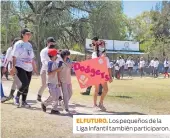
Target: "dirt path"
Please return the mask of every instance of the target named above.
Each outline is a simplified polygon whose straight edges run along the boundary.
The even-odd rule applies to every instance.
[[[13,102],[11,101],[5,104],[1,104],[1,113],[2,121],[1,119],[2,125],[1,123],[2,133],[2,138],[145,138],[170,138],[170,136],[166,135],[110,135],[78,135],[72,134],[72,118],[74,114],[106,114],[123,115],[127,115],[131,114],[135,115],[150,114],[156,114],[156,111],[151,111],[148,109],[144,108],[140,108],[134,105],[123,105],[119,103],[114,102],[110,104],[109,102],[105,102],[108,108],[107,112],[94,111],[93,107],[92,109],[92,104],[85,100],[81,101],[73,99],[70,106],[71,114],[66,114],[68,113],[60,112],[63,114],[59,115],[51,115],[48,113],[45,113],[41,111],[40,104],[35,101],[37,92],[34,90],[29,92],[28,98],[28,102],[32,104],[32,108],[28,109],[22,108],[17,108],[13,105],[12,104]],[[2,84],[4,85],[4,90],[6,95],[8,94],[11,84],[12,81],[6,81]],[[43,94],[46,96],[43,98],[47,97],[47,94]],[[49,108],[48,112],[51,110]]]

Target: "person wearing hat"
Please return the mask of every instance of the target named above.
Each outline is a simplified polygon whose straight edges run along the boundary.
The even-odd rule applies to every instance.
[[[48,49],[56,47],[55,46],[55,42],[56,42],[54,38],[52,37],[48,37],[47,40],[46,46],[45,48],[41,50],[40,55],[42,65],[40,73],[41,79],[41,85],[38,91],[37,100],[37,101],[41,102],[41,98],[43,93],[47,86],[46,83],[46,74],[48,62],[50,61],[50,59],[48,55]]]
[[[22,39],[20,38],[16,38],[12,40],[11,46],[7,49],[7,53],[5,57],[4,65],[3,72],[5,72],[8,70],[6,69],[9,62],[12,62],[12,52],[14,44],[18,41]],[[18,77],[16,76],[18,75],[14,75],[13,80],[14,78],[13,83],[14,84],[12,84],[10,93],[8,97],[0,101],[2,102],[2,103],[10,100],[13,99],[15,90],[17,89],[15,88],[20,88],[21,87],[21,83]]]
[[[58,74],[57,72],[60,72],[62,70],[62,66],[60,67],[58,67],[56,60],[57,58],[57,54],[59,52],[55,49],[48,49],[48,55],[50,59],[47,64],[48,64],[47,67],[47,83],[46,81],[49,90],[50,96],[49,95],[48,99],[41,103],[42,110],[45,112],[46,112],[46,108],[48,105],[52,105],[51,115],[52,114],[59,114],[60,112],[58,110],[57,105],[58,107],[58,102],[60,94],[60,89],[59,85]]]
[[[28,93],[30,83],[32,75],[32,73],[33,69],[35,73],[37,73],[36,62],[35,64],[34,58],[34,54],[32,46],[29,42],[29,41],[31,38],[31,31],[27,29],[23,29],[21,32],[21,40],[17,41],[14,45],[14,48],[12,52],[13,63],[13,66],[11,70],[11,74],[14,75],[16,74],[22,84],[18,91],[16,96],[15,99],[15,103],[19,108],[20,104],[20,95],[22,95],[22,101],[21,106],[24,107],[30,107],[30,106],[26,101]]]

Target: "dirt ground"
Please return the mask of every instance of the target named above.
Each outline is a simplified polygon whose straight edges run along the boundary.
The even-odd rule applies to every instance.
[[[10,101],[1,105],[1,134],[2,138],[170,138],[170,135],[121,135],[103,135],[99,134],[87,135],[78,135],[72,133],[73,117],[74,114],[94,114],[129,115],[137,115],[152,114],[150,115],[159,114],[170,114],[170,79],[165,79],[141,78],[133,78],[133,80],[126,79],[122,80],[114,80],[112,84],[109,84],[109,92],[107,97],[105,101],[105,105],[107,108],[106,112],[97,111],[93,109],[92,98],[92,92],[90,96],[84,96],[80,94],[81,90],[78,85],[77,81],[75,77],[72,78],[73,86],[73,95],[70,102],[70,108],[71,114],[61,111],[61,115],[53,115],[49,114],[50,110],[49,106],[47,113],[42,112],[40,105],[36,100],[37,91],[40,86],[40,77],[33,77],[30,87],[28,98],[28,102],[33,106],[29,109],[21,108],[17,108],[13,105],[13,101]],[[12,80],[8,81],[3,79],[3,83],[5,95],[8,95],[10,90]],[[48,97],[48,90],[46,90],[43,95],[43,101]]]

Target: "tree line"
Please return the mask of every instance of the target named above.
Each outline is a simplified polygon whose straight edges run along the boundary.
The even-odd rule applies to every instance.
[[[170,2],[166,1],[160,2],[154,7],[150,11],[144,12],[140,15],[134,18],[128,18],[123,12],[123,5],[121,1],[28,1],[30,0],[22,1],[11,1],[1,1],[1,44],[2,50],[6,50],[8,46],[9,47],[11,39],[19,36],[21,28],[27,27],[33,31],[33,36],[32,41],[35,49],[38,53],[45,45],[45,39],[49,36],[53,36],[57,41],[57,48],[66,48],[84,52],[85,39],[94,37],[92,36],[97,36],[102,39],[121,40],[131,40],[140,42],[140,50],[144,52],[148,52],[150,56],[156,56],[162,59],[166,56],[170,56]]]

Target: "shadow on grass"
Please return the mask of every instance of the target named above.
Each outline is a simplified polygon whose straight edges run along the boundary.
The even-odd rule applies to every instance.
[[[89,108],[93,108],[85,105],[83,105],[74,103],[71,105],[69,105],[69,107],[75,109],[77,107],[82,107]]]
[[[133,97],[127,96],[113,96],[116,97],[121,98],[125,98],[129,99]]]
[[[131,99],[134,97],[128,96],[121,96],[117,95],[119,96],[109,95],[106,97],[110,97],[114,98],[114,97],[118,98]]]

